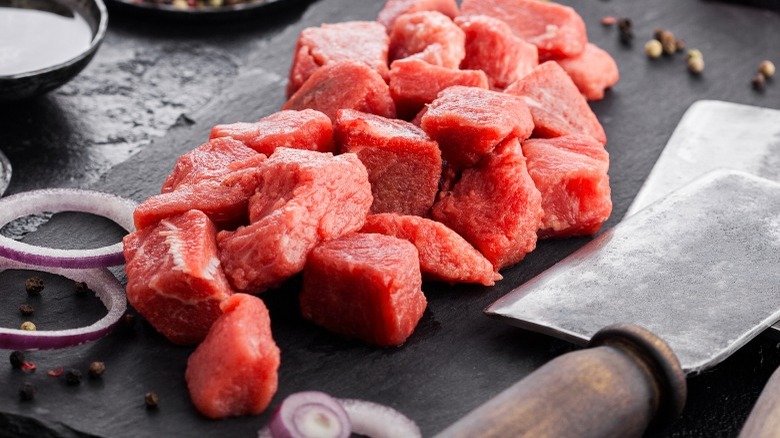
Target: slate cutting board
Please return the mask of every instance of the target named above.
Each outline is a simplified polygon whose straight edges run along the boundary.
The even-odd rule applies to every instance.
[[[377,349],[333,336],[301,320],[294,301],[295,279],[286,288],[264,295],[272,313],[274,335],[282,350],[279,392],[273,403],[290,393],[306,389],[324,390],[340,397],[364,398],[392,405],[416,420],[426,436],[432,435],[548,360],[571,348],[563,343],[506,326],[482,316],[482,309],[511,288],[529,279],[584,244],[588,238],[544,242],[520,264],[504,272],[505,280],[495,287],[424,285],[430,305],[412,338],[400,349]],[[705,1],[671,2],[660,0],[611,2],[567,1],[584,15],[590,39],[614,55],[621,70],[622,81],[605,100],[592,104],[609,136],[614,211],[608,227],[622,217],[683,112],[695,100],[709,98],[780,108],[780,86],[772,82],[763,94],[751,91],[749,82],[760,59],[776,56],[780,41],[780,16],[771,11]],[[116,333],[96,343],[57,352],[38,352],[30,355],[40,368],[33,376],[0,367],[0,436],[253,436],[267,416],[211,422],[200,417],[189,403],[182,375],[190,348],[172,347],[143,322],[129,333]],[[302,27],[352,19],[372,19],[381,6],[381,1],[351,0],[323,0],[313,3],[298,21],[298,12],[278,18],[283,24],[264,33],[247,23],[225,31],[223,46],[241,54],[238,71],[204,104],[192,105],[174,126],[126,161],[112,168],[94,187],[140,200],[156,192],[179,155],[203,142],[212,124],[259,118],[276,110],[283,101],[283,86],[296,36]],[[25,171],[12,182],[11,192],[38,186],[83,184],[92,179],[80,179],[79,144],[58,146],[58,140],[85,129],[113,130],[111,123],[95,127],[80,126],[72,107],[49,109],[50,99],[0,110],[1,148],[11,147],[11,160]],[[682,420],[653,436],[735,436],[767,377],[780,361],[775,344],[758,340],[710,374],[690,380],[690,402]],[[107,222],[61,214],[28,239],[63,246],[93,245],[117,239],[122,234]],[[107,43],[120,45],[122,36],[132,35],[136,42],[129,49],[142,52],[158,45],[202,39],[203,28],[165,24],[166,30],[155,30],[151,24],[115,17]],[[101,311],[95,303],[74,301],[66,281],[58,286],[53,279],[36,321],[47,327],[75,326],[96,319]],[[656,27],[667,27],[704,53],[707,68],[702,78],[688,76],[681,56],[648,62],[641,49]],[[83,368],[93,359],[105,360],[108,370],[103,379],[71,388],[44,373],[59,366]],[[15,309],[25,298],[17,286],[26,273],[0,274],[2,311],[0,321],[8,326],[20,323]],[[605,15],[632,17],[637,37],[631,48],[619,44],[615,28],[603,28],[598,21]],[[37,382],[40,393],[35,403],[19,404],[14,389],[26,378]],[[146,411],[142,395],[150,389],[159,393],[162,401],[158,411]],[[138,130],[152,138],[161,134],[159,128],[140,121]],[[181,61],[200,62],[202,54],[193,48]],[[128,92],[144,92],[154,85],[136,81]],[[120,63],[101,74],[114,75],[126,68]],[[161,73],[179,74],[181,65],[169,65]],[[89,149],[96,159],[104,159],[110,151]],[[96,97],[93,111],[107,111]],[[40,152],[56,154],[53,162]]]

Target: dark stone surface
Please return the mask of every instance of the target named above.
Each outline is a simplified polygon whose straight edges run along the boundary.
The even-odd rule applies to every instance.
[[[361,0],[321,0],[309,6],[235,23],[193,24],[151,22],[135,17],[112,16],[107,39],[91,65],[69,85],[49,95],[24,104],[0,105],[0,146],[16,167],[9,193],[47,186],[88,186],[141,200],[157,191],[178,156],[202,143],[213,124],[255,119],[277,110],[284,101],[283,88],[296,36],[303,27],[329,22],[374,18],[382,2]],[[300,319],[295,300],[296,278],[283,288],[263,295],[272,313],[274,335],[282,351],[279,391],[274,404],[290,393],[313,388],[342,397],[363,398],[392,405],[417,421],[426,436],[432,435],[548,360],[573,348],[565,343],[512,328],[483,316],[480,310],[513,287],[529,279],[587,242],[588,238],[544,242],[521,263],[504,271],[505,280],[495,287],[424,285],[430,306],[408,344],[398,349],[376,349],[329,334]],[[780,14],[735,4],[702,1],[672,2],[662,0],[606,1],[567,1],[583,14],[592,40],[614,55],[621,70],[621,83],[593,106],[608,133],[614,208],[608,227],[616,223],[623,215],[685,109],[697,99],[717,99],[780,108],[780,87],[775,79],[762,94],[749,87],[758,62],[776,56],[780,41]],[[254,436],[268,415],[211,422],[198,415],[190,404],[182,374],[191,348],[173,347],[141,320],[132,331],[115,333],[97,342],[64,350],[29,353],[39,369],[31,375],[12,369],[5,358],[0,370],[0,436]],[[712,372],[689,379],[689,403],[680,421],[647,435],[656,437],[736,436],[764,383],[780,362],[777,342],[762,338],[752,342]],[[58,215],[25,239],[63,247],[94,246],[120,238],[116,227],[87,215]],[[34,320],[44,328],[86,324],[100,317],[102,310],[89,298],[79,304],[66,282],[51,279]],[[643,45],[657,27],[668,28],[704,53],[707,68],[701,78],[687,74],[683,55],[651,61],[644,56]],[[0,322],[9,327],[20,323],[18,306],[28,298],[22,289],[14,287],[26,274],[5,273]],[[107,370],[103,378],[72,387],[45,372],[60,367],[85,369],[92,360],[104,360]],[[604,28],[598,22],[605,15],[633,18],[636,38],[632,48],[619,44],[616,27]],[[16,389],[26,380],[40,388],[34,402],[19,402]],[[143,405],[143,393],[152,390],[161,395],[160,409],[148,412]],[[41,223],[32,221],[19,235]]]

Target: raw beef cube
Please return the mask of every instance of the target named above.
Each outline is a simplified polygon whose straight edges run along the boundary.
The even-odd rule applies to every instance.
[[[301,111],[280,111],[262,119],[255,123],[237,123],[225,125],[216,125],[211,132],[211,138],[230,137],[265,155],[271,155],[277,147],[312,150],[323,152],[333,152],[332,122],[324,113],[309,109],[305,109]]]
[[[450,192],[444,192],[431,211],[433,219],[440,221],[459,234],[481,251],[497,270],[516,263],[535,248],[538,230],[542,220],[541,195],[528,174],[520,143],[516,138],[511,138],[501,144],[476,167],[464,170],[461,178]]]
[[[508,87],[504,92],[522,97],[530,109],[535,127],[533,133],[535,137],[549,138],[572,134],[583,134],[590,135],[603,144],[607,141],[605,132],[599,121],[574,83],[568,75],[556,62],[549,61],[543,63],[534,69],[531,73]]]
[[[394,23],[398,17],[404,14],[422,11],[437,11],[451,18],[458,16],[459,12],[457,4],[455,0],[388,0],[378,14],[376,21],[385,26],[388,32],[392,31]]]
[[[414,56],[427,62],[449,68],[457,69],[465,56],[465,36],[463,31],[447,16],[435,11],[421,11],[399,16],[394,25],[390,38],[390,61]]]
[[[416,216],[406,216],[391,213],[368,215],[361,232],[366,233],[376,233],[393,236],[410,241],[418,249],[421,272],[429,279],[455,283],[478,283],[488,286],[494,285],[496,281],[502,279],[501,275],[495,272],[491,263],[478,251],[462,237],[442,223]]]
[[[287,89],[287,97],[291,96],[321,66],[340,61],[360,61],[376,71],[381,77],[386,77],[388,70],[388,49],[389,39],[385,28],[380,23],[365,21],[352,21],[334,24],[324,24],[318,28],[307,28],[302,31],[297,41]]]
[[[436,142],[431,140],[421,129],[405,121],[385,118],[352,110],[340,110],[335,125],[336,142],[341,146],[341,152],[354,152],[367,169],[373,197],[371,212],[375,213],[392,212],[414,215],[426,215],[433,204],[438,188],[442,164],[441,153]]]
[[[531,135],[534,128],[530,112],[523,100],[503,93],[472,87],[453,86],[444,90],[434,102],[428,106],[428,110],[421,120],[421,127],[429,136],[438,142],[444,159],[451,167],[458,168],[470,167],[475,164],[486,154],[493,150],[499,142],[510,136],[524,139]]]
[[[183,345],[195,344],[203,340],[212,324],[221,314],[220,303],[233,293],[220,267],[215,240],[216,228],[206,215],[196,210],[191,211],[163,220],[156,226],[139,230],[126,236],[123,240],[128,282],[126,289],[128,302],[149,321],[151,325],[173,343]]]
[[[481,15],[461,17],[455,18],[455,22],[466,34],[466,56],[460,67],[466,69],[483,70],[487,75],[491,88],[501,90],[532,71],[538,64],[538,54],[536,46],[526,42],[513,34],[510,27],[503,21],[492,17]]]
[[[485,15],[500,19],[506,22],[517,36],[538,47],[540,56],[576,56],[583,52],[587,43],[586,27],[582,19],[573,8],[555,3],[550,3],[537,0],[463,0],[461,10],[462,16],[479,15]]]
[[[134,212],[134,220],[137,230],[154,224],[165,218],[186,212],[192,209],[200,210],[221,227],[231,228],[248,222],[247,209],[249,199],[255,192],[262,182],[260,165],[266,160],[264,155],[255,153],[255,156],[242,161],[233,163],[230,167],[237,169],[218,178],[204,179],[199,182],[179,186],[174,191],[152,196],[138,206]]]
[[[573,135],[547,139],[529,139],[523,143],[522,148],[527,159],[528,171],[542,197],[543,217],[539,237],[562,237],[595,234],[609,217],[612,207],[608,174],[609,156],[603,145],[591,137],[583,135]]]
[[[395,107],[390,94],[388,86],[384,80],[378,73],[362,63],[354,61],[345,61],[337,63],[331,63],[317,70],[285,104],[282,109],[304,110],[308,108],[320,111],[327,115],[331,120],[335,119],[336,112],[340,109],[346,108],[379,115],[390,118],[395,118],[396,114]]]
[[[426,307],[427,303],[421,289],[422,282],[417,250],[409,241],[379,234],[352,234],[322,244],[311,252],[304,271],[303,288],[299,297],[301,311],[304,317],[331,331],[379,346],[395,346],[403,344],[414,330]]]
[[[188,358],[185,377],[192,402],[204,416],[214,419],[244,415],[257,415],[268,407],[277,389],[280,351],[272,337],[269,312],[261,299],[245,294],[235,294],[221,303],[222,314],[213,325],[205,339]]]
[[[617,65],[611,55],[594,44],[589,43],[583,53],[577,57],[569,58],[555,59],[558,63],[571,78],[582,94],[589,100],[597,100],[603,98],[605,89],[615,85],[619,79],[619,73]]]
[[[484,72],[479,70],[459,70],[446,68],[428,63],[420,59],[407,58],[392,62],[389,78],[390,92],[395,104],[399,118],[410,119],[422,109],[424,105],[435,100],[439,92],[451,86],[458,85],[488,89],[488,79]]]
[[[365,168],[355,154],[343,154],[335,157],[330,154],[294,149],[278,148],[263,167],[263,184],[249,202],[250,225],[238,229],[234,232],[222,231],[217,237],[222,262],[228,279],[237,290],[258,293],[282,283],[286,279],[302,270],[309,252],[322,241],[333,239],[361,228],[372,203],[371,188]]]
[[[257,153],[240,142],[227,138],[225,139],[214,139],[183,155],[178,160],[173,171],[168,177],[162,186],[161,193],[170,192],[183,185],[198,183],[207,179],[218,179],[223,176],[246,166],[245,160],[257,157]]]
[[[418,127],[421,127],[421,121],[428,109],[426,104],[420,111],[411,121],[412,124]]]

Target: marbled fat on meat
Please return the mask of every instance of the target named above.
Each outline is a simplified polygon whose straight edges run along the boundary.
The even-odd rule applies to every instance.
[[[493,266],[486,258],[462,237],[442,223],[426,218],[388,213],[368,215],[361,232],[366,233],[377,233],[396,237],[410,241],[417,249],[419,254],[420,268],[424,276],[428,279],[453,283],[474,283],[492,286],[503,277],[494,271]]]
[[[222,314],[214,323],[205,339],[188,358],[185,378],[192,402],[201,413],[211,419],[245,415],[256,415],[264,411],[269,405],[278,385],[278,370],[280,363],[280,351],[272,337],[270,320],[268,310],[261,299],[245,294],[235,294],[221,303]]]
[[[139,230],[126,236],[123,240],[128,282],[126,288],[128,301],[158,331],[175,344],[186,345],[195,344],[203,340],[212,324],[221,314],[220,303],[233,293],[221,269],[215,241],[216,228],[206,215],[196,210],[191,211],[162,220],[158,225]]]
[[[388,32],[391,32],[396,19],[403,14],[421,11],[437,11],[451,18],[454,18],[459,15],[459,11],[458,6],[455,0],[388,0],[378,14],[376,21],[385,26]]]
[[[211,139],[229,137],[241,142],[249,148],[266,155],[271,155],[277,147],[311,150],[322,152],[333,152],[332,122],[324,113],[309,109],[305,109],[300,111],[286,110],[272,114],[254,123],[235,123],[215,126],[211,131]]]
[[[385,118],[352,110],[340,110],[335,123],[336,138],[342,152],[354,152],[367,169],[373,197],[371,213],[393,212],[422,216],[427,214],[434,201],[438,188],[442,165],[441,153],[436,142],[432,140],[420,129],[410,123],[399,120]]]
[[[245,161],[259,155],[255,151],[247,147],[241,142],[228,138],[222,139],[212,139],[189,152],[179,157],[172,172],[167,178],[162,187],[161,193],[171,192],[180,186],[198,183],[208,179],[217,180],[223,176],[239,169],[246,167]]]
[[[263,184],[249,202],[250,225],[231,231],[220,232],[217,237],[220,257],[226,274],[233,287],[240,291],[258,293],[280,284],[286,279],[302,270],[309,252],[319,243],[359,229],[363,224],[372,203],[371,187],[366,169],[355,154],[343,154],[335,157],[328,153],[280,148],[263,165]]]
[[[331,331],[345,336],[357,338],[374,345],[383,346],[399,346],[412,334],[428,303],[421,289],[422,281],[417,250],[410,242],[390,236],[358,233],[345,236],[322,244],[312,251],[304,269],[303,289],[299,296],[301,311],[304,317]]]

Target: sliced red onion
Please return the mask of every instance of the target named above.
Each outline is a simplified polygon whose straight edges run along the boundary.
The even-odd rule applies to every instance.
[[[78,189],[56,188],[30,191],[13,195],[0,199],[0,227],[18,218],[35,213],[69,211],[89,213],[105,217],[112,220],[129,232],[134,231],[133,214],[136,203],[130,200],[106,193]],[[65,268],[93,268],[119,265],[125,263],[121,242],[100,248],[69,250],[49,248],[30,245],[0,235],[0,256],[32,265]]]
[[[416,423],[398,411],[390,407],[367,401],[351,399],[339,399],[350,419],[353,433],[367,436],[373,438],[418,438],[422,436],[419,428]]]
[[[127,303],[123,287],[112,273],[106,269],[93,269],[75,270],[35,266],[11,260],[0,258],[0,271],[11,269],[37,270],[60,275],[78,282],[85,282],[96,294],[108,311],[104,317],[89,326],[74,329],[56,330],[48,331],[44,330],[30,331],[6,328],[0,328],[0,349],[24,350],[41,349],[52,349],[68,347],[99,339],[110,332],[126,311]]]
[[[338,401],[325,393],[313,391],[306,391],[293,394],[284,399],[274,412],[268,427],[270,434],[273,438],[348,438],[351,430],[350,421],[344,409]]]

